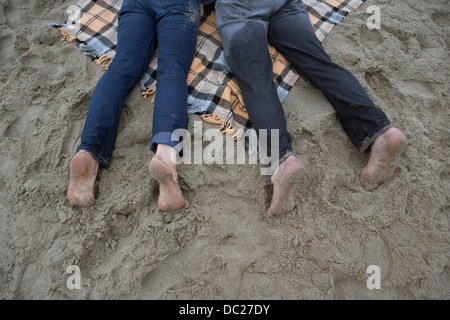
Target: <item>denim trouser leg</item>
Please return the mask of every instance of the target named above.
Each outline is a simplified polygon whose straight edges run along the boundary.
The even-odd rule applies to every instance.
[[[78,149],[89,151],[99,162],[101,168],[108,168],[114,146],[121,113],[125,100],[133,87],[139,81],[146,69],[156,47],[156,35],[155,18],[141,9],[135,8],[133,11],[119,14],[118,38],[116,55],[113,61],[98,83],[91,98],[87,117],[81,137],[81,144]]]
[[[265,152],[270,158],[272,154],[272,148],[279,148],[278,155],[280,159],[287,153],[292,151],[291,138],[287,130],[287,124],[284,110],[278,96],[273,79],[272,61],[268,49],[268,22],[260,19],[246,19],[242,16],[235,14],[240,1],[225,1],[220,1],[220,5],[216,5],[217,23],[224,50],[225,57],[243,93],[244,102],[251,121],[257,133],[259,140],[267,143]],[[278,146],[272,146],[272,130],[279,130],[279,137]],[[242,4],[250,12],[251,8]]]
[[[186,80],[195,47],[199,15],[199,9],[198,0],[124,0],[119,18],[118,38],[116,55],[112,63],[98,83],[91,98],[87,117],[81,138],[81,144],[78,149],[89,151],[99,162],[101,168],[108,168],[114,146],[121,113],[125,101],[132,88],[138,83],[149,64],[155,50],[158,44],[158,90],[154,112],[152,150],[156,150],[157,143],[164,143],[174,146],[180,142],[171,142],[171,132],[179,128],[187,128],[187,89]],[[160,131],[166,133],[159,135]]]
[[[292,150],[291,139],[287,130],[285,115],[272,81],[272,62],[269,56],[267,46],[268,41],[282,53],[294,66],[300,74],[321,90],[336,110],[345,131],[353,143],[361,150],[367,148],[373,140],[375,136],[391,125],[383,111],[376,108],[357,79],[346,70],[331,61],[314,32],[309,17],[300,0],[263,0],[259,1],[245,0],[220,0],[216,6],[217,22],[226,58],[243,92],[244,101],[251,120],[256,130],[268,129],[268,153],[270,157],[270,129],[279,129],[279,159]]]
[[[183,0],[184,4],[168,11],[157,24],[158,44],[158,53],[157,86],[154,109],[153,118],[152,138],[150,146],[151,151],[156,152],[157,144],[166,144],[176,148],[180,146],[179,140],[172,141],[172,133],[178,129],[187,129],[188,120],[187,103],[188,98],[187,77],[193,59],[196,43],[199,20],[199,11],[198,0]],[[190,1],[193,5],[189,6]]]
[[[348,137],[357,148],[362,151],[368,148],[376,136],[392,125],[384,112],[375,106],[360,83],[350,72],[336,64],[331,60],[323,48],[321,43],[316,37],[308,14],[300,0],[292,0],[271,16],[269,27],[269,42],[287,58],[302,77],[309,81],[320,90],[335,109],[341,124]]]

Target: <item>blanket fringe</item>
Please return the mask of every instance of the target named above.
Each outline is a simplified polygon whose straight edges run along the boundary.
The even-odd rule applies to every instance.
[[[73,36],[68,32],[61,27],[62,28],[58,28],[63,36],[64,37],[60,40],[63,42],[64,41],[70,42],[74,42],[77,38],[78,37]]]
[[[210,114],[205,114],[201,115],[202,120],[209,123],[221,125],[220,126],[218,130],[224,134],[230,134],[236,132],[231,138],[234,142],[235,141],[239,140],[242,136],[242,132],[234,127],[233,127],[231,123],[223,120],[217,115],[217,114],[214,113]]]
[[[156,91],[150,87],[146,87],[148,88],[146,90],[142,92],[143,99],[146,100],[148,97],[149,96],[153,95],[152,100],[153,105],[155,102]]]
[[[201,117],[204,121],[209,123],[218,124],[222,125],[224,122],[217,114],[213,113],[211,114],[205,114],[201,115]]]
[[[96,63],[101,66],[104,71],[106,71],[111,63],[112,63],[112,58],[105,54],[104,54],[99,57],[99,58],[95,60]]]
[[[237,133],[231,137],[232,140],[236,142],[237,141],[240,139],[241,139],[242,135],[242,130],[237,130]]]

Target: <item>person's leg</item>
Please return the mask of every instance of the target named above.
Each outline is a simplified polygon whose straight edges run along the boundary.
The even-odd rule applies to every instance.
[[[300,177],[305,170],[303,165],[298,158],[294,155],[287,154],[285,158],[281,162],[271,178],[273,185],[273,191],[271,204],[267,212],[268,217],[284,214],[292,211],[295,207],[294,195],[295,187]]]
[[[72,159],[70,163],[70,180],[67,195],[69,201],[72,206],[83,206],[88,207],[93,205],[95,201],[93,190],[99,166],[99,162],[88,152],[80,149]]]
[[[246,109],[260,140],[264,138],[267,143],[265,152],[272,158],[272,162],[280,163],[271,179],[274,187],[271,205],[267,213],[268,216],[283,214],[293,210],[295,205],[293,196],[294,188],[299,176],[304,171],[302,163],[292,154],[291,138],[287,130],[286,119],[282,105],[279,99],[273,79],[272,63],[268,49],[268,22],[263,17],[269,17],[272,9],[271,3],[266,1],[261,2],[234,0],[222,0],[216,6],[217,23],[226,59],[243,93],[243,97]],[[272,144],[272,130],[278,130],[279,140],[276,146]],[[278,158],[273,160],[272,149],[277,148]],[[267,135],[262,136],[266,131]]]
[[[121,112],[126,98],[133,87],[144,73],[149,63],[156,45],[156,38],[155,19],[141,2],[146,3],[146,1],[125,0],[119,18],[118,40],[116,56],[107,70],[98,83],[91,98],[87,116],[81,137],[81,144],[78,148],[77,153],[71,161],[70,172],[70,181],[67,196],[72,205],[90,206],[94,204],[93,185],[99,168],[107,168],[113,151]]]
[[[321,91],[336,110],[343,128],[349,138],[360,151],[369,150],[374,147],[378,151],[370,153],[373,158],[371,169],[372,174],[363,174],[362,180],[379,183],[393,174],[393,167],[385,163],[385,159],[399,156],[404,149],[405,139],[403,135],[398,129],[394,128],[384,112],[375,106],[358,80],[348,71],[333,62],[323,48],[321,43],[315,35],[309,16],[300,0],[293,0],[276,12],[271,18],[269,26],[269,42],[289,60],[302,77],[309,81]],[[384,135],[383,143],[374,144],[375,140]],[[372,179],[373,170],[378,171],[377,179]],[[380,144],[386,147],[380,148],[375,147]]]
[[[272,61],[268,49],[268,18],[272,9],[270,2],[266,1],[257,2],[248,0],[221,0],[216,6],[217,24],[226,60],[232,71],[242,91],[246,110],[260,140],[267,141],[265,153],[271,158],[273,149],[278,146],[272,146],[272,130],[279,130],[279,158],[292,151],[291,138],[288,132],[285,114],[277,92],[273,77]]]
[[[172,140],[172,135],[176,129],[187,130],[188,119],[187,104],[188,97],[187,86],[187,76],[192,62],[196,44],[199,20],[199,0],[173,0],[169,2],[163,1],[153,7],[158,17],[157,29],[158,39],[158,55],[157,86],[153,116],[152,138],[150,147],[151,151],[156,153],[150,162],[149,167],[150,174],[160,185],[158,205],[161,210],[166,211],[175,210],[184,207],[189,207],[189,203],[184,199],[177,180],[178,176],[174,160],[177,152],[182,152],[174,149],[180,145],[180,140]]]
[[[159,184],[158,207],[163,211],[170,211],[182,208],[189,208],[190,205],[188,201],[183,197],[182,192],[178,183],[178,175],[175,162],[173,160],[176,156],[177,151],[171,146],[167,144],[158,144],[156,152],[150,161],[148,169],[150,174]]]
[[[371,148],[369,160],[366,166],[362,171],[360,177],[360,184],[366,189],[370,190],[378,186],[391,177],[392,177],[398,164],[398,160],[405,149],[407,144],[405,136],[400,130],[394,127],[392,127],[376,137],[374,141],[371,145]]]

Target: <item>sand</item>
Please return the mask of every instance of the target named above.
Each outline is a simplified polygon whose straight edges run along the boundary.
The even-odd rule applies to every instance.
[[[261,165],[183,164],[179,166],[180,184],[191,205],[190,209],[165,214],[157,208],[158,189],[149,176],[147,166],[152,156],[148,148],[151,136],[153,102],[142,100],[139,88],[133,90],[126,102],[110,169],[101,171],[96,184],[97,203],[92,208],[72,208],[65,196],[69,178],[69,163],[76,151],[91,95],[103,71],[71,43],[60,41],[61,35],[46,24],[65,21],[67,8],[74,0],[0,0],[0,298],[5,299],[450,299],[449,235],[449,80],[450,13],[447,0],[423,2],[419,0],[377,1],[369,0],[337,26],[324,41],[325,48],[334,61],[350,70],[361,82],[375,102],[406,135],[409,144],[392,179],[374,191],[366,191],[359,184],[359,175],[369,156],[357,151],[339,125],[335,112],[320,92],[300,78],[284,103],[295,149],[307,169],[295,193],[296,209],[284,216],[269,219],[265,215],[272,193],[269,177],[260,175]],[[366,8],[376,4],[381,8],[381,29],[368,29]],[[369,265],[379,265],[381,273],[381,289],[367,289]],[[67,285],[69,265],[79,266],[81,273],[81,288],[70,290]],[[201,118],[196,115],[190,115],[190,128]],[[203,130],[216,127],[203,122]]]

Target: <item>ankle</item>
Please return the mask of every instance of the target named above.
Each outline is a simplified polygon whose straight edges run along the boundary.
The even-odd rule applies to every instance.
[[[168,145],[164,144],[158,144],[157,150],[156,151],[156,155],[158,156],[167,163],[169,164],[169,166],[174,168],[176,165],[176,159],[177,151],[172,147]]]

